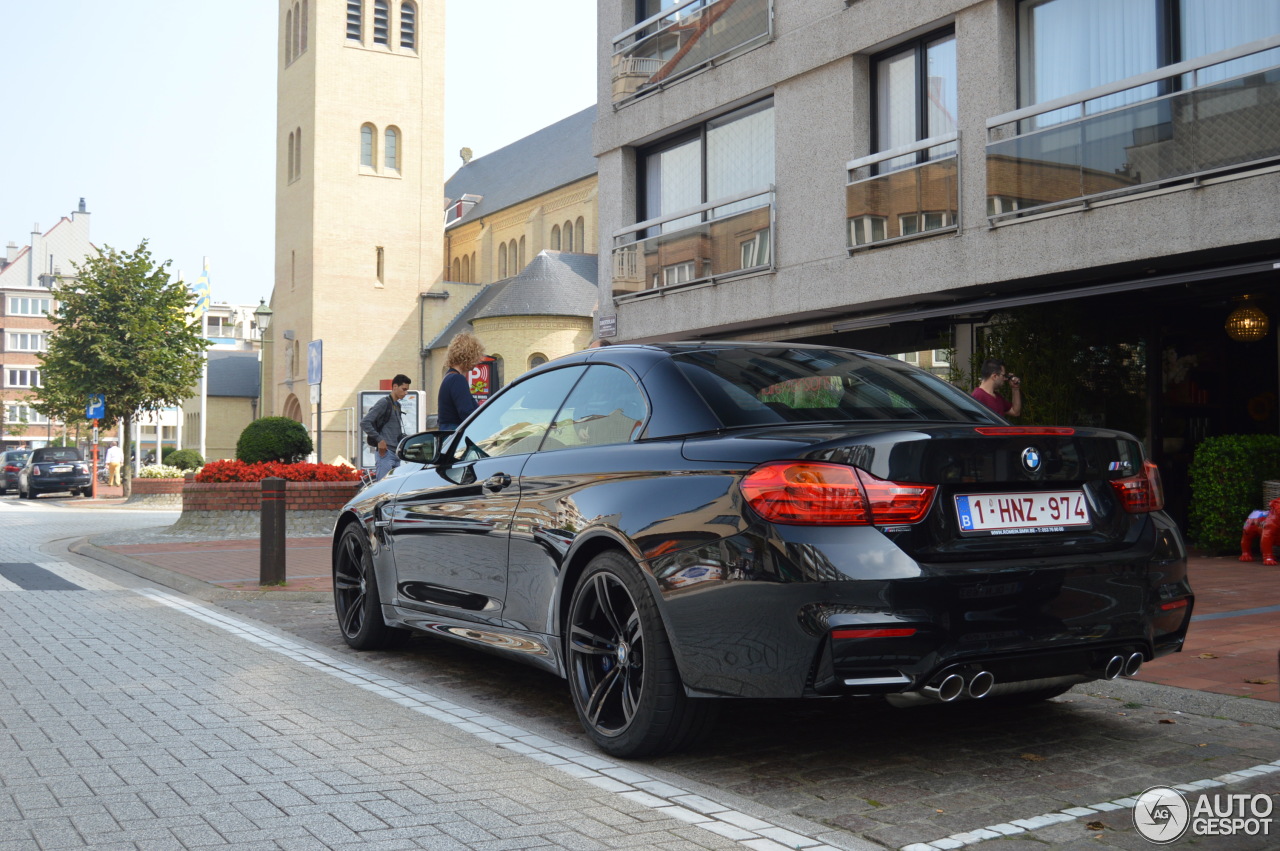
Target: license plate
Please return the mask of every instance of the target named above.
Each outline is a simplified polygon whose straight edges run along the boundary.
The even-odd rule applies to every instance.
[[[68,473],[72,471],[72,467],[69,465],[59,465],[51,468],[51,473]]]
[[[1060,532],[1072,528],[1089,527],[1090,521],[1086,502],[1080,489],[1050,492],[971,494],[954,496],[961,533],[983,533],[991,535],[1003,535]]]

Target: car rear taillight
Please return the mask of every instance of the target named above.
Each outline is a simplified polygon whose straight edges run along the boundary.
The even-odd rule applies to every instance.
[[[749,504],[765,519],[777,523],[801,525],[864,525],[911,524],[923,518],[930,507],[936,487],[932,485],[888,482],[857,468],[820,462],[786,461],[763,464],[746,475],[740,487]]]
[[[918,631],[914,628],[846,628],[833,630],[830,636],[834,639],[845,640],[865,638],[878,638],[911,637]]]
[[[1161,479],[1157,466],[1152,461],[1145,461],[1142,474],[1110,481],[1119,501],[1128,513],[1144,513],[1159,510],[1164,507],[1164,497]]]
[[[31,475],[36,476],[41,475],[41,468],[37,465],[33,465],[31,469]]]
[[[975,427],[975,431],[983,435],[996,436],[1072,436],[1075,432],[1073,427],[1016,426],[985,426],[983,427]]]

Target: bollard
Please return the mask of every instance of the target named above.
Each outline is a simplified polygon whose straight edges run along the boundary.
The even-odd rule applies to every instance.
[[[260,541],[260,585],[284,585],[286,580],[285,539],[286,480],[280,478],[270,477],[262,480]]]

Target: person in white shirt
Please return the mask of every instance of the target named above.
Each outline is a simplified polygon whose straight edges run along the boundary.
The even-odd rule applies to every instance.
[[[121,485],[120,473],[123,461],[123,453],[118,443],[112,442],[106,451],[105,457],[108,473],[108,485],[113,487]]]

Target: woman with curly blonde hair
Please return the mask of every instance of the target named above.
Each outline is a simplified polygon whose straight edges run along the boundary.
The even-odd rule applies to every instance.
[[[473,334],[459,333],[451,340],[446,353],[446,372],[439,389],[437,410],[438,416],[438,426],[440,430],[455,431],[461,424],[478,406],[470,392],[467,375],[481,360],[485,355],[482,344]]]

